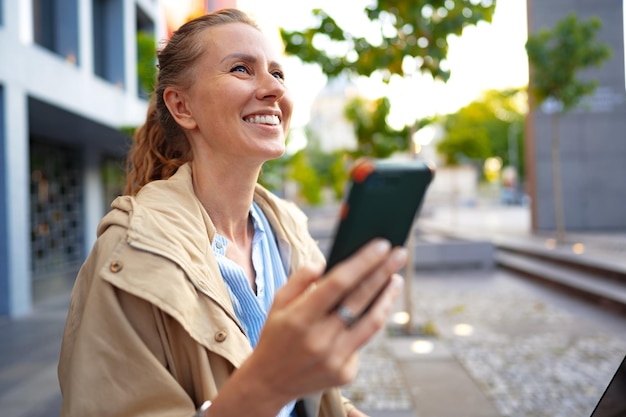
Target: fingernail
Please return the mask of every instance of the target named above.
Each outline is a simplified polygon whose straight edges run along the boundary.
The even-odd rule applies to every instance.
[[[374,249],[376,253],[381,254],[385,253],[390,250],[391,245],[389,241],[384,239],[376,242],[375,246],[374,244]]]
[[[408,256],[408,252],[406,248],[401,248],[397,249],[393,256],[394,256],[395,260],[399,262],[405,262]]]
[[[401,290],[404,286],[404,278],[401,276],[397,274],[396,274],[392,276],[391,285],[394,289],[399,290]]]

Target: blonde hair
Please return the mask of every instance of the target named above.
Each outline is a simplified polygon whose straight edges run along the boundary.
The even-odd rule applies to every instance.
[[[192,152],[185,133],[173,118],[165,104],[163,94],[167,87],[189,88],[193,79],[192,74],[199,57],[205,52],[206,47],[198,38],[205,29],[226,23],[244,23],[259,29],[255,22],[242,11],[235,9],[224,9],[216,12],[198,17],[184,24],[174,33],[161,50],[157,51],[158,73],[153,94],[150,99],[145,123],[135,131],[133,142],[127,158],[126,167],[127,174],[124,194],[135,194],[146,184],[155,180],[166,179],[173,175],[180,166],[192,159]]]

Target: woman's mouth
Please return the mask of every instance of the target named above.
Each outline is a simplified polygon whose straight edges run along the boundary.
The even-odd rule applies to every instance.
[[[245,122],[257,124],[263,124],[275,126],[280,124],[280,120],[278,116],[274,115],[253,115],[244,118]]]

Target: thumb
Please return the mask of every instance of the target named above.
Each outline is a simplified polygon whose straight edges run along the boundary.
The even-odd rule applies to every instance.
[[[287,282],[276,294],[272,306],[279,308],[283,307],[289,304],[304,293],[323,275],[323,266],[310,264],[304,266],[290,276]]]

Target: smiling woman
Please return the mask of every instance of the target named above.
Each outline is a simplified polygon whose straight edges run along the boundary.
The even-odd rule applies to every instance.
[[[126,195],[116,199],[98,227],[98,239],[77,277],[66,325],[59,364],[63,416],[177,416],[208,416],[363,417],[336,389],[356,376],[358,350],[380,330],[402,284],[395,272],[406,264],[406,251],[376,239],[323,275],[325,259],[308,231],[305,215],[294,205],[275,196],[256,183],[264,162],[282,155],[293,108],[279,56],[252,20],[240,11],[229,9],[196,18],[182,26],[158,53],[159,73],[145,123],[138,129],[129,156]],[[361,318],[349,326],[337,311],[350,311]]]

